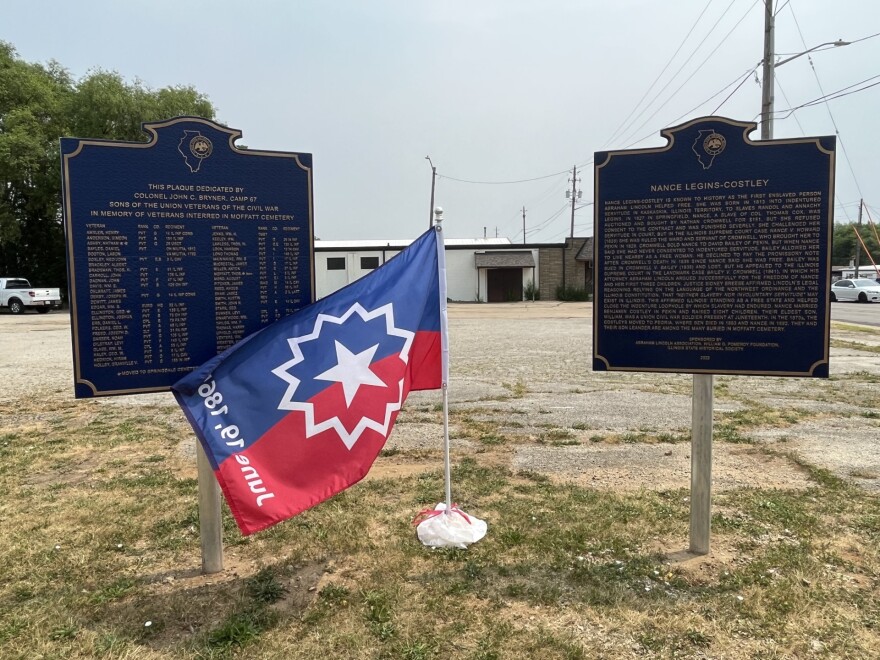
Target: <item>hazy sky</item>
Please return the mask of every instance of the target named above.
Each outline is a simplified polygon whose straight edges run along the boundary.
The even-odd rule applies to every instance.
[[[762,92],[753,72],[763,55],[763,0],[530,0],[322,0],[56,0],[3,0],[0,10],[0,39],[14,44],[21,58],[34,62],[59,61],[77,78],[99,67],[152,86],[193,85],[215,104],[220,122],[243,132],[243,143],[255,148],[314,153],[315,233],[322,239],[413,238],[428,227],[431,174],[427,154],[438,170],[436,202],[445,209],[447,236],[465,238],[498,235],[522,242],[522,209],[525,205],[528,242],[558,242],[569,234],[571,215],[564,195],[573,164],[583,172],[583,208],[576,209],[576,235],[592,235],[592,160],[595,150],[661,145],[660,129],[714,113],[740,120],[757,120]],[[835,100],[776,116],[775,137],[839,134],[836,220],[854,219],[862,195],[880,222],[880,85]],[[880,36],[847,46],[811,53],[777,68],[776,108],[779,112],[855,85],[854,90],[880,80]],[[880,4],[873,0],[778,0],[775,49],[779,59],[837,39],[854,41],[880,32]],[[502,182],[545,177],[528,183],[489,185],[456,181]]]

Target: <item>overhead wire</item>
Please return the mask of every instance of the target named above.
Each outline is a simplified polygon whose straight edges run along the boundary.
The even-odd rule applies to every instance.
[[[828,101],[863,91],[880,83],[865,84],[880,76],[875,76],[828,94],[824,93],[812,60],[808,57],[821,92],[822,96],[806,103],[773,113],[776,114],[788,112],[787,116],[793,116],[796,110],[821,103],[825,103],[857,188],[861,195],[861,189],[857,180],[834,118],[828,106]],[[755,0],[748,9],[700,64],[663,104],[654,111],[636,130],[641,129],[649,121],[655,117],[702,68],[746,18],[760,0]],[[736,85],[719,105],[713,110],[712,114],[717,113],[742,87],[762,63],[760,62],[745,73],[740,75],[705,100],[670,123],[671,125],[692,113],[728,90],[731,86]],[[482,185],[509,185],[533,182],[567,174],[571,171],[567,169],[541,176],[512,180],[475,180],[449,176],[438,172],[438,178],[465,184]],[[656,85],[679,53],[714,0],[709,0],[682,42],[635,107],[607,141],[612,140]],[[628,130],[660,96],[665,91],[714,31],[733,5],[733,0],[728,6],[706,35],[668,82],[624,130]],[[566,205],[533,228],[526,228],[526,234],[534,234],[543,230],[570,205]],[[557,181],[543,195],[527,204],[533,204],[546,198],[558,188],[563,181]],[[654,135],[657,131],[651,133],[628,144],[623,148],[628,148]],[[855,43],[880,36],[880,32],[849,42]],[[790,8],[802,41],[806,45],[792,7]],[[778,14],[791,3],[787,0],[773,14]],[[784,90],[777,80],[781,92],[787,103],[791,104]],[[593,164],[593,159],[576,165],[578,168]],[[806,133],[795,115],[795,119],[802,134]],[[849,215],[845,205],[839,205],[849,220]],[[519,211],[503,224],[509,226]],[[627,137],[631,137],[635,131],[630,131]],[[521,228],[516,235],[522,235]],[[856,89],[852,89],[860,85],[865,85]]]
[[[524,206],[532,206],[541,203],[552,195],[559,193],[565,187],[567,187],[567,181],[563,178],[558,181],[544,192],[544,193],[533,199],[525,203]]]
[[[518,209],[513,215],[509,217],[499,225],[499,228],[506,231],[506,228],[512,223],[514,218],[520,214],[520,212]],[[515,235],[513,235],[512,239],[516,239],[516,237],[523,233],[520,228]]]
[[[862,198],[864,197],[858,179],[856,175],[835,119],[826,100],[825,105],[841,147],[841,149],[848,166],[857,190]],[[825,97],[825,93],[820,80],[811,56],[807,54],[807,58],[809,62],[821,94]],[[805,50],[807,48],[805,40],[792,5],[789,9],[795,24]]]
[[[548,225],[566,210],[569,208],[569,204],[567,203],[546,219],[533,228],[526,231],[527,237],[530,233],[533,235],[547,228]]]
[[[714,0],[709,0],[673,54],[666,63],[663,68],[627,116],[614,131],[609,137],[603,145],[603,147],[607,145],[616,138],[620,130],[629,120],[664,74],[679,53]]]
[[[509,185],[530,182],[550,178],[566,174],[570,171],[566,169],[555,173],[529,178],[513,180],[501,180],[497,181],[483,180],[475,180],[449,176],[438,172],[437,175],[440,178],[461,183],[480,185]],[[729,11],[736,0],[731,0],[730,3],[706,35],[688,57],[684,63],[655,97],[655,100],[675,79],[683,68],[694,56],[699,50],[702,45],[711,35],[724,17]],[[685,82],[685,84],[699,71],[711,55],[713,55],[723,43],[744,19],[748,12],[734,25],[734,26],[721,41],[717,47],[705,58],[703,62],[691,75]],[[664,72],[668,66],[681,49],[688,38],[708,8],[714,0],[710,0],[700,14],[685,38],[673,56],[664,68]],[[718,95],[724,92],[730,85],[735,83],[740,78],[737,78],[701,104],[702,105]],[[592,164],[592,159],[577,165],[581,167]],[[643,122],[640,128],[656,114],[656,112],[645,122]],[[658,82],[655,80],[648,92]],[[638,119],[642,113],[635,118]],[[650,106],[653,100],[647,105]],[[752,7],[748,8],[750,12]],[[755,0],[755,4],[759,1]],[[676,92],[680,90],[680,86]]]
[[[839,210],[843,212],[847,219],[847,221],[852,222],[852,219],[850,218],[849,211],[852,207],[858,207],[860,201],[846,202],[842,202],[836,195],[835,200],[835,211]]]
[[[550,174],[526,179],[502,181],[481,181],[458,178],[438,173],[436,177],[462,183],[484,185],[504,185],[525,183],[550,178],[564,174],[567,174],[569,170],[565,170]]]
[[[851,88],[869,81],[877,77],[873,77],[861,82],[851,85],[829,95],[824,95],[818,99],[796,106],[794,106],[788,97],[782,84],[777,76],[774,81],[789,107],[787,110],[777,111],[780,113],[788,113],[780,118],[793,117],[799,128],[801,135],[806,135],[806,132],[797,115],[796,110],[807,107],[862,91],[877,84],[867,86],[863,88],[850,92],[842,93]],[[852,219],[849,213],[848,205],[840,202],[835,206],[841,210],[848,221],[852,223]],[[880,33],[875,33],[849,42],[850,45],[880,36]],[[798,28],[801,38],[802,43],[806,48],[806,43],[800,30],[796,17],[792,9],[792,15]],[[831,44],[826,48],[817,49],[813,52],[819,52],[837,47]],[[785,6],[789,4],[790,0],[788,0],[775,13],[779,13]],[[810,61],[815,76],[817,76],[815,68]],[[857,180],[856,187],[859,188]],[[820,84],[820,90],[822,89]],[[840,137],[838,132],[838,138]]]
[[[725,36],[721,40],[711,52],[704,58],[700,64],[690,75],[666,100],[662,105],[637,128],[629,133],[628,138],[641,129],[663,109],[678,93],[703,67],[726,41],[745,19],[760,0],[755,0],[749,8]]]
[[[712,26],[703,38],[691,52],[679,68],[659,91],[653,97],[638,114],[618,135],[631,134],[631,129],[633,124],[638,121],[651,106],[656,103],[669,86],[673,83],[681,72],[691,61],[703,45],[709,38],[733,6],[736,0],[731,0],[727,7],[721,15]],[[637,131],[655,115],[657,111],[652,115],[635,130]]]
[[[880,32],[878,32],[861,38],[841,43],[836,42],[823,45],[823,47],[817,47],[814,49],[810,50],[810,53],[817,53],[829,50],[833,50],[844,45],[853,45],[880,36]],[[795,56],[805,54],[801,51],[799,52],[779,52],[775,53],[776,57]]]
[[[865,212],[868,222],[871,227],[875,239],[880,245],[880,235],[878,235],[878,231],[872,217],[870,211],[864,203],[860,201],[860,209],[864,208]]]
[[[831,93],[803,103],[799,105],[779,110],[774,110],[772,115],[781,115],[780,119],[785,119],[794,114],[797,110],[822,104],[827,104],[828,101],[836,100],[874,87],[880,85],[880,74],[879,74],[866,79],[835,91]],[[858,89],[850,89],[859,85],[865,85]],[[877,81],[870,84],[864,84],[876,79]]]
[[[773,13],[774,17],[777,15],[789,4],[790,0],[786,0],[786,2],[784,2],[782,6],[778,7],[777,8]]]
[[[668,123],[668,125],[674,125],[682,119],[690,115],[698,109],[721,94],[738,81],[744,75],[747,79],[752,75],[760,64],[760,62],[745,73],[746,74],[739,75],[732,81],[706,99]],[[653,131],[632,142],[624,148],[628,148],[645,140],[656,135],[657,131]],[[718,111],[721,106],[720,104],[713,113]]]
[[[561,232],[558,231],[551,235],[549,240],[554,241],[565,236],[570,230],[568,226]],[[587,206],[592,206],[594,202],[589,202],[578,207],[575,209],[583,208]],[[570,208],[568,204],[556,214],[557,218],[561,212]],[[581,225],[575,224],[576,229],[579,226],[589,226],[589,223],[585,224],[581,223]]]
[[[527,200],[523,204],[524,207],[532,206],[540,203],[552,195],[560,191],[562,187],[566,182],[566,178],[560,178],[541,193]],[[507,232],[509,228],[516,220],[518,225],[516,233],[512,237],[513,239],[522,236],[522,229],[519,225],[519,217],[522,211],[519,209],[511,216],[498,226]]]
[[[755,69],[752,69],[744,75],[742,80],[740,82],[722,102],[713,110],[711,114],[714,115],[722,108],[742,86],[745,82],[751,78],[751,76]]]
[[[779,81],[778,78],[774,78],[775,85],[779,88],[781,93],[787,104],[791,107],[791,103],[788,98],[783,87]],[[806,131],[801,124],[799,119],[795,113],[793,109],[791,114],[798,126],[802,135],[806,135]]]

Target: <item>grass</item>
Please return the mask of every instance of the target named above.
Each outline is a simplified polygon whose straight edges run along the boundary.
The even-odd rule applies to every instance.
[[[744,408],[730,412],[715,413],[715,420],[713,432],[714,439],[718,441],[736,444],[752,444],[752,440],[748,435],[748,431],[758,428],[786,428],[820,415],[820,413],[800,408],[775,408],[748,400],[743,400]]]
[[[573,446],[581,444],[571,430],[557,427],[553,425],[539,425],[546,429],[538,434],[536,441],[539,444],[546,444],[552,446]]]
[[[0,523],[0,658],[385,658],[389,659],[620,658],[875,658],[880,646],[880,499],[793,454],[759,445],[748,450],[787,460],[808,477],[808,488],[738,488],[713,494],[712,555],[697,559],[686,554],[690,516],[687,490],[602,491],[512,467],[515,451],[524,444],[566,445],[684,443],[691,439],[689,429],[640,427],[636,414],[630,430],[608,430],[587,418],[564,422],[530,400],[524,384],[507,385],[495,408],[472,403],[449,411],[454,437],[470,441],[453,455],[453,492],[461,508],[489,521],[489,535],[467,550],[427,550],[418,543],[410,522],[416,512],[441,500],[444,489],[440,449],[387,447],[378,461],[421,464],[424,470],[368,479],[301,515],[255,535],[242,538],[225,508],[223,520],[225,572],[201,576],[196,471],[178,409],[168,406],[112,406],[98,400],[72,403],[50,398],[39,420],[11,428],[0,423]],[[719,393],[739,404],[733,412],[715,412],[716,441],[749,444],[751,430],[788,427],[820,415],[809,408],[773,407],[751,393],[737,395],[730,379],[718,378]],[[400,424],[438,424],[440,407],[427,404],[402,411]],[[817,392],[880,382],[867,370],[815,385]],[[666,377],[640,387],[664,395],[689,391],[689,380]],[[862,422],[873,424],[878,411],[866,398]],[[876,480],[873,469],[859,468],[848,476]],[[19,405],[0,403],[0,420]]]
[[[880,337],[880,329],[872,326],[853,324],[836,321],[832,321],[831,326],[834,331],[843,331],[854,332],[873,335],[875,336]]]
[[[661,431],[645,429],[620,433],[592,434],[588,437],[590,443],[623,444],[647,444],[668,443],[673,444],[686,442],[690,442],[691,438],[691,434],[690,430]]]
[[[528,389],[522,379],[518,379],[515,383],[509,383],[503,382],[502,386],[510,392],[512,398],[523,398],[528,391]]]
[[[3,449],[6,463],[19,467],[0,476],[7,498],[0,549],[5,557],[0,578],[0,638],[4,657],[298,658],[486,658],[699,657],[800,657],[821,641],[826,657],[870,657],[878,647],[880,503],[817,469],[808,491],[745,489],[716,495],[712,543],[732,558],[695,569],[668,559],[687,539],[689,513],[685,491],[618,493],[554,483],[538,473],[516,472],[471,454],[457,457],[452,482],[466,500],[460,506],[490,521],[490,535],[468,550],[428,551],[419,545],[408,522],[413,512],[435,500],[444,487],[439,469],[403,478],[370,480],[269,531],[242,539],[225,516],[226,573],[200,576],[194,469],[179,451],[173,430],[140,422],[148,432],[139,437],[120,409],[80,428],[76,443],[56,443],[64,428],[28,430]],[[45,472],[58,462],[90,469],[59,471],[62,488]],[[760,411],[734,421],[769,419]],[[61,411],[72,425],[76,411]]]
[[[829,345],[833,348],[843,348],[855,350],[872,353],[880,353],[880,345],[872,344],[865,344],[861,342],[852,341],[837,339],[832,339]]]

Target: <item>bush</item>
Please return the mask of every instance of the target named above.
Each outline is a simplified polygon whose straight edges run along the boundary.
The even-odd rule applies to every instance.
[[[592,300],[592,293],[583,288],[577,287],[566,287],[559,285],[556,289],[556,299],[563,301],[587,301]]]
[[[524,299],[527,301],[536,300],[540,300],[540,292],[533,282],[529,281],[524,288]]]

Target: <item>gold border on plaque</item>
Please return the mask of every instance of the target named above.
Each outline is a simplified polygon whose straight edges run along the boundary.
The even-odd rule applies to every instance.
[[[826,252],[825,275],[825,300],[830,301],[831,239],[833,232],[833,212],[836,152],[823,147],[820,141],[828,136],[751,141],[749,134],[757,129],[757,123],[740,121],[718,116],[706,116],[693,119],[679,125],[661,130],[660,134],[667,139],[667,144],[659,147],[610,151],[603,162],[594,164],[594,224],[594,237],[598,236],[599,210],[599,170],[609,164],[612,158],[669,151],[675,143],[676,134],[698,123],[714,122],[742,128],[744,142],[749,146],[764,147],[789,144],[813,144],[820,152],[829,156],[829,183],[827,205],[827,226],[828,248]],[[824,352],[823,359],[816,361],[807,372],[695,369],[613,367],[607,358],[599,354],[597,345],[598,323],[595,311],[599,302],[599,284],[602,265],[599,261],[599,241],[594,238],[593,333],[593,358],[604,362],[608,371],[621,371],[655,373],[691,373],[731,375],[804,376],[811,376],[818,366],[829,363],[830,339],[830,303],[826,304],[824,324]]]
[[[83,384],[92,389],[94,396],[101,396],[169,391],[169,386],[100,391],[92,382],[82,377],[79,350],[79,338],[78,317],[76,306],[76,270],[73,264],[73,212],[69,176],[69,163],[87,147],[104,147],[138,149],[151,149],[159,143],[157,129],[167,128],[179,123],[200,123],[228,135],[228,146],[234,154],[244,156],[264,156],[293,159],[298,167],[307,173],[308,193],[308,225],[311,280],[311,301],[315,299],[314,213],[312,168],[304,165],[299,159],[299,153],[263,150],[239,149],[233,143],[242,136],[242,131],[228,127],[204,118],[185,116],[180,116],[169,120],[143,123],[141,128],[151,136],[148,142],[131,142],[100,139],[79,139],[78,145],[74,152],[62,155],[63,212],[65,236],[68,262],[71,266],[69,275],[71,327],[73,337],[74,367],[75,384]]]

